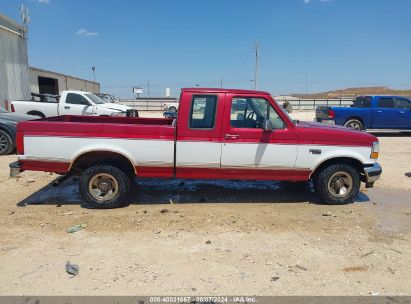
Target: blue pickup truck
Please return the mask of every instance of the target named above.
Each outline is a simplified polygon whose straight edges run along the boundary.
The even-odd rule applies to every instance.
[[[318,106],[316,109],[316,115],[315,120],[318,122],[340,125],[358,130],[394,130],[411,131],[411,100],[407,98],[398,96],[362,96],[356,98],[350,107],[334,107]]]

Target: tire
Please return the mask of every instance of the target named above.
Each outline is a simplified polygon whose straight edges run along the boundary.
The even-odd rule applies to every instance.
[[[362,131],[364,130],[364,126],[363,126],[362,122],[357,119],[348,119],[344,124],[344,126],[355,130]]]
[[[172,112],[176,112],[177,110],[178,109],[174,106],[171,106],[171,108],[170,106],[168,110]]]
[[[0,129],[0,155],[5,155],[9,154],[13,151],[14,147],[14,144],[12,139],[10,135],[5,131]]]
[[[79,190],[84,200],[84,206],[88,208],[107,209],[121,207],[127,203],[127,198],[130,192],[132,184],[132,179],[123,171],[111,165],[96,165],[87,169],[80,175],[79,182]]]
[[[332,205],[340,205],[352,203],[359,192],[361,180],[360,179],[360,174],[356,168],[347,164],[335,164],[324,168],[314,177],[314,184],[315,190],[322,202]]]

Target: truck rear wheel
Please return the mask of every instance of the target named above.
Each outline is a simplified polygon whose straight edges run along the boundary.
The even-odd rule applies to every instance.
[[[360,186],[360,175],[356,168],[347,164],[335,164],[324,168],[314,177],[314,186],[317,194],[324,203],[332,205],[339,205],[352,203],[359,192]]]
[[[351,128],[355,130],[361,131],[364,130],[364,127],[362,123],[357,119],[348,119],[344,124],[345,127]]]
[[[131,188],[132,182],[128,175],[123,171],[111,165],[96,165],[87,169],[80,175],[79,182],[79,190],[85,202],[85,207],[103,209],[116,208],[126,204],[126,201]]]

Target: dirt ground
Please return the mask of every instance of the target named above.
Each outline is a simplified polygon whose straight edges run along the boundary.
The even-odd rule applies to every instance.
[[[364,189],[354,204],[342,206],[331,206],[319,204],[309,185],[267,182],[233,182],[166,180],[150,179],[136,180],[136,192],[129,207],[113,210],[91,210],[82,208],[75,180],[70,179],[55,187],[51,184],[58,176],[40,172],[24,172],[18,180],[8,178],[8,164],[16,159],[15,155],[0,157],[0,223],[1,227],[0,248],[0,295],[253,295],[367,295],[371,293],[383,295],[411,295],[411,136],[399,135],[382,135],[380,163],[384,170],[382,178],[373,189]],[[79,274],[73,278],[65,272],[66,261],[80,265]],[[67,234],[66,229],[77,224],[87,224],[83,230]]]

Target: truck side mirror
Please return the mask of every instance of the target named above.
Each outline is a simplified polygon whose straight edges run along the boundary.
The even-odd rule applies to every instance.
[[[271,132],[272,130],[272,122],[268,119],[264,119],[262,126],[263,131],[266,132]]]

